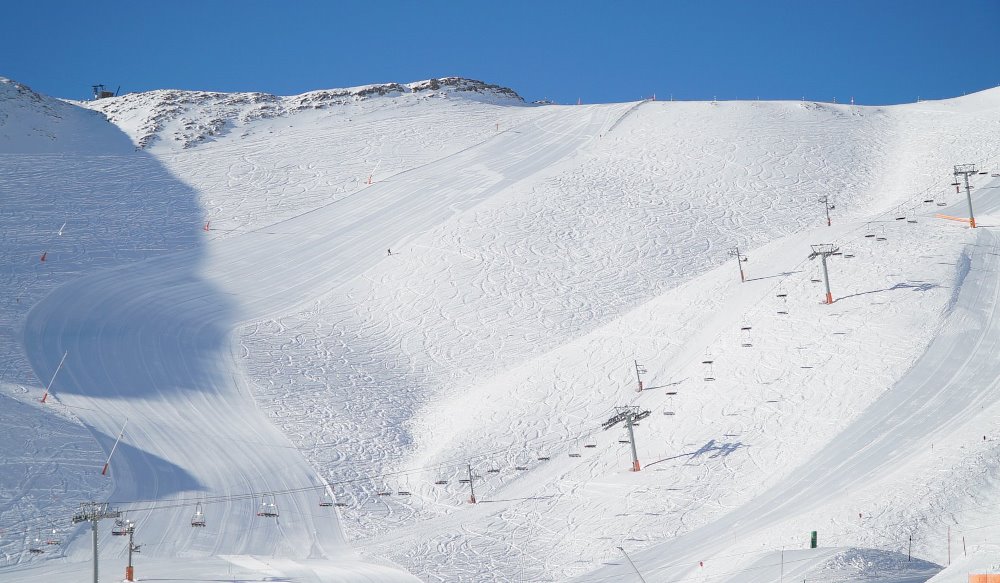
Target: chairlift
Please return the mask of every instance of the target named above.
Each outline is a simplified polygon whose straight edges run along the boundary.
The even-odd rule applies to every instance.
[[[908,219],[907,222],[909,224],[916,224],[918,221],[915,219]]]
[[[934,201],[934,199],[926,199],[922,202],[927,203],[933,203]]]
[[[904,216],[899,216],[895,217],[895,220],[899,221],[900,220],[905,220],[906,218],[905,214]]]
[[[743,339],[740,346],[747,348],[752,347],[751,328],[748,324],[744,324],[741,328],[741,331],[743,335]]]
[[[706,372],[704,378],[705,381],[715,381],[714,369],[713,360],[705,360],[701,363],[706,366]]]
[[[56,529],[52,529],[51,533],[44,541],[46,545],[60,545],[62,541],[58,538]]]
[[[982,175],[986,175],[987,173],[987,171],[981,171],[977,174]]]
[[[515,465],[514,468],[515,470],[520,471],[524,471],[528,470],[528,467],[524,465]]]
[[[446,479],[440,479],[436,481],[435,480],[435,485],[444,485],[448,484],[448,480]]]
[[[467,478],[461,478],[460,480],[459,478],[459,483],[463,483],[466,484],[471,483],[471,479]]]
[[[196,508],[194,513],[191,519],[191,527],[206,527],[206,522],[201,502],[196,504]]]
[[[274,501],[273,495],[269,494],[265,494],[262,499],[261,503],[256,514],[258,517],[272,518],[276,518],[279,516],[278,509]]]
[[[947,205],[947,203],[945,202],[937,202],[936,205],[940,207],[943,207]]]
[[[116,519],[114,525],[112,529],[112,535],[117,536],[124,536],[129,534],[129,525],[127,521],[120,519]]]
[[[1000,177],[1000,172],[993,172],[995,173],[991,173],[991,177]]]
[[[334,502],[333,497],[328,488],[330,487],[324,487],[324,491],[322,496],[319,502],[319,507],[332,507]]]
[[[409,490],[403,489],[397,491],[397,495],[402,496],[411,496],[411,492]]]
[[[543,454],[542,454],[537,457],[538,462],[539,461],[548,461],[550,460],[550,456]]]
[[[32,542],[34,543],[28,547],[29,553],[34,554],[40,554],[44,553],[44,549],[42,547],[40,538],[36,537]]]
[[[500,473],[500,470],[501,471],[499,467],[495,465],[491,465],[491,466],[487,468],[486,472],[489,473]]]
[[[842,256],[846,259],[854,258],[856,256],[852,253],[846,253]]]
[[[585,443],[583,447],[585,448],[592,449],[597,447],[597,444],[595,443]]]

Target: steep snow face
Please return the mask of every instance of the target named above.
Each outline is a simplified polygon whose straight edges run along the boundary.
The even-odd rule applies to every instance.
[[[39,154],[70,153],[118,153],[131,150],[132,146],[124,135],[99,113],[85,110],[37,93],[26,86],[0,76],[0,153],[35,153]]]
[[[368,85],[343,89],[320,90],[289,97],[280,97],[263,93],[224,93],[197,91],[160,90],[79,103],[84,106],[100,111],[131,135],[137,147],[146,148],[160,142],[166,147],[188,148],[248,125],[255,120],[287,117],[298,112],[358,104],[378,98],[390,98],[379,105],[389,106],[431,99],[454,99],[497,104],[520,104],[524,100],[513,90],[479,81],[455,77],[445,77],[406,84],[394,83]]]

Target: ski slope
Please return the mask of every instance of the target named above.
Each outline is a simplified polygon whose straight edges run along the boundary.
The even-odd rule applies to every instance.
[[[882,569],[892,581],[925,581],[947,564],[941,531],[974,527],[994,492],[993,345],[996,299],[993,176],[974,176],[981,228],[974,232],[934,214],[964,215],[964,196],[948,186],[952,164],[974,162],[995,173],[1000,146],[997,90],[953,100],[878,108],[797,102],[641,103],[577,106],[524,106],[506,90],[464,81],[355,88],[288,97],[163,91],[80,104],[60,102],[5,84],[0,162],[6,175],[3,250],[10,262],[3,336],[4,460],[16,469],[3,483],[0,581],[86,580],[90,550],[87,530],[64,526],[77,501],[112,500],[138,525],[140,576],[271,577],[277,580],[617,581],[636,576],[617,547],[625,548],[647,580],[845,580]],[[624,403],[652,411],[635,435],[644,470],[635,474],[619,429],[602,432],[599,425]],[[835,305],[821,305],[816,262],[808,262],[809,244],[835,242],[850,256],[831,260]],[[64,535],[58,550],[32,556],[30,539],[54,525]],[[102,560],[119,572],[123,546],[104,529]],[[810,530],[819,530],[822,550],[796,555],[783,573],[784,549],[803,548]],[[975,549],[934,580],[958,580],[978,563]],[[36,401],[63,354],[69,354],[49,406]],[[106,480],[98,472],[125,419],[129,423]],[[743,285],[727,251],[737,245],[751,257]],[[269,492],[281,511],[277,520],[254,515]],[[197,530],[188,523],[196,502],[203,501],[209,526]],[[835,198],[834,226],[826,227],[818,196]],[[645,391],[635,392],[635,360],[645,366]],[[468,505],[468,472],[475,474],[478,505]],[[326,485],[343,507],[319,507]],[[913,535],[917,564],[899,559]]]

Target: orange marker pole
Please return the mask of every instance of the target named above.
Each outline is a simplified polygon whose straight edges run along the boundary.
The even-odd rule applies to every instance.
[[[68,351],[63,353],[64,354],[56,370],[53,374],[40,401],[42,403],[46,403],[47,397],[50,391],[52,385],[58,373],[61,369],[68,354]]]
[[[124,423],[119,435],[115,442],[107,460],[103,467],[101,474],[103,475],[107,475],[109,469],[109,465],[113,455],[119,443],[123,436],[126,425],[127,425],[128,420],[127,417]]]

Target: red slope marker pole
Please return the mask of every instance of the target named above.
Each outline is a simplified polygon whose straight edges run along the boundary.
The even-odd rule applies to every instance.
[[[118,437],[115,442],[106,462],[103,467],[101,474],[106,476],[109,469],[109,465],[113,455],[119,443],[123,436],[126,425],[127,425],[128,419],[126,418],[125,422]]]
[[[209,221],[204,224],[203,229],[205,232],[210,231],[210,222],[212,221]]]
[[[43,396],[40,400],[41,403],[46,403],[47,397],[50,391],[52,385],[58,373],[62,367],[66,358],[68,354],[68,351],[63,353],[64,354],[56,370],[53,374],[46,388],[45,392]]]
[[[40,259],[41,262],[45,262],[47,257],[47,251],[46,251],[41,254]]]

